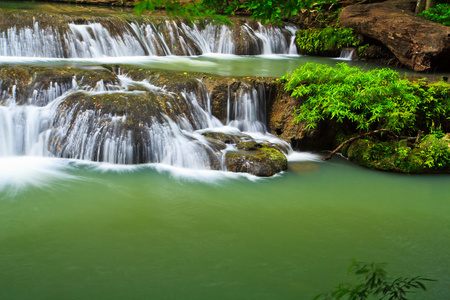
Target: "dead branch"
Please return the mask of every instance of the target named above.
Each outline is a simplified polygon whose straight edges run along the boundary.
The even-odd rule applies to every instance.
[[[352,142],[363,137],[380,133],[385,132],[391,135],[396,138],[398,138],[398,136],[390,130],[386,129],[377,129],[379,130],[375,130],[365,133],[359,135],[351,138],[347,140],[342,143],[327,156],[321,160],[328,160],[344,146],[347,144]]]

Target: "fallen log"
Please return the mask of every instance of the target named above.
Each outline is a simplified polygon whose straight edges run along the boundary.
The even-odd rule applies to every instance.
[[[386,2],[367,4],[353,5],[344,8],[340,15],[340,24],[344,27],[353,28],[355,32],[373,39],[377,40],[386,46],[399,60],[405,66],[415,71],[428,71],[433,70],[446,71],[450,70],[450,27],[429,21],[421,17],[415,15],[413,11],[415,6],[416,1],[406,0],[391,0]]]

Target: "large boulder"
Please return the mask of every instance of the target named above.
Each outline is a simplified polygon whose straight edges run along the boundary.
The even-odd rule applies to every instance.
[[[247,173],[258,176],[265,177],[272,176],[275,174],[287,169],[287,159],[285,155],[278,146],[270,143],[259,143],[253,141],[249,142],[241,142],[236,145],[237,150],[228,151],[225,155],[225,163],[228,171],[234,172]]]
[[[413,13],[415,1],[409,0],[392,0],[379,3],[365,4],[349,6],[343,9],[340,15],[340,26],[352,28],[358,33],[368,37],[379,41],[389,48],[402,64],[415,71],[426,71],[434,69],[438,69],[441,71],[450,69],[450,27],[429,21],[417,16]]]
[[[329,149],[335,147],[334,142],[338,129],[333,119],[321,122],[315,130],[307,130],[305,124],[295,121],[296,111],[303,103],[304,99],[290,96],[290,93],[284,91],[284,84],[275,81],[270,83],[272,99],[268,109],[268,126],[270,133],[291,144],[294,149],[305,151],[323,149]]]

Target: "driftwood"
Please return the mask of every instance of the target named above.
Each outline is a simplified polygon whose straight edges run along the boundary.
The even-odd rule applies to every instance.
[[[344,146],[347,144],[352,142],[363,137],[380,133],[385,132],[391,135],[396,138],[398,138],[398,136],[394,133],[391,131],[387,129],[377,129],[379,130],[375,130],[365,133],[359,135],[346,140],[342,143],[327,156],[321,160],[327,161],[325,160],[328,160]]]

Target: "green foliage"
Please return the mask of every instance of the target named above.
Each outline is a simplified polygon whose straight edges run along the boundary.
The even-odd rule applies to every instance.
[[[199,19],[202,21],[206,18],[220,23],[224,23],[231,26],[231,23],[229,19],[221,15],[217,14],[215,9],[211,9],[201,3],[191,2],[193,3],[182,4],[177,0],[142,0],[135,5],[134,9],[135,13],[139,15],[146,11],[153,11],[164,8],[171,16],[176,17],[180,17],[188,19],[188,20]]]
[[[333,28],[329,27],[324,29],[310,29],[300,30],[296,32],[296,41],[300,54],[319,55],[337,55],[341,49],[345,47],[356,47],[360,45],[361,41],[360,37],[353,33],[353,29],[349,28]]]
[[[450,26],[450,4],[448,3],[443,3],[441,4],[437,4],[434,8],[430,8],[429,10],[424,11],[421,13],[419,15],[430,21],[431,21],[442,24],[448,26]]]
[[[310,10],[314,5],[314,9],[320,10],[323,4],[336,3],[336,0],[323,0],[318,2],[313,0],[269,0],[265,1],[255,0],[249,0],[241,4],[236,0],[204,0],[199,3],[190,3],[182,5],[178,0],[141,0],[135,7],[135,13],[140,14],[146,10],[152,11],[156,8],[165,8],[170,14],[187,18],[206,18],[204,17],[213,18],[222,22],[230,23],[228,19],[218,15],[218,13],[224,13],[228,15],[233,15],[236,10],[243,9],[252,13],[251,17],[264,23],[268,22],[281,24],[282,19],[289,18],[303,9]]]
[[[384,265],[373,263],[369,264],[352,261],[353,262],[348,272],[358,277],[357,281],[353,283],[341,283],[330,292],[318,295],[313,299],[338,299],[361,300],[368,299],[369,296],[381,296],[380,300],[386,298],[392,300],[407,300],[406,296],[416,290],[426,290],[425,282],[434,280],[418,276],[418,277],[409,278],[399,277],[392,281],[388,281],[387,273],[384,269]]]
[[[0,2],[0,10],[1,8],[12,9],[27,9],[34,8],[35,2],[34,4],[34,0],[17,0],[13,2],[12,1],[10,2],[4,3]]]
[[[244,3],[241,7],[248,10],[253,12],[251,17],[255,19],[260,20],[264,23],[268,22],[280,24],[282,19],[285,18],[289,19],[292,15],[296,15],[300,10],[305,9],[310,10],[317,2],[317,9],[321,10],[321,6],[327,3],[333,3],[336,1],[330,0],[324,0],[319,2],[312,0],[269,0],[265,1],[255,0],[249,0]]]
[[[423,165],[428,169],[439,170],[443,170],[448,169],[448,166],[450,166],[450,152],[449,143],[443,139],[439,139],[436,135],[432,134],[425,137],[419,146],[412,150],[412,154],[416,154],[423,162]]]
[[[405,79],[401,79],[398,73],[389,69],[377,69],[367,72],[351,67],[344,63],[337,64],[336,68],[318,64],[309,63],[291,73],[284,76],[280,79],[285,82],[285,90],[290,91],[292,96],[301,98],[305,101],[295,112],[297,122],[304,122],[307,129],[315,128],[319,122],[325,119],[333,119],[340,123],[350,123],[360,131],[367,131],[382,128],[388,129],[399,134],[415,134],[419,128],[430,133],[434,127],[439,127],[442,120],[449,119],[450,105],[450,85],[445,83],[434,84],[428,85],[421,81],[412,83]]]

